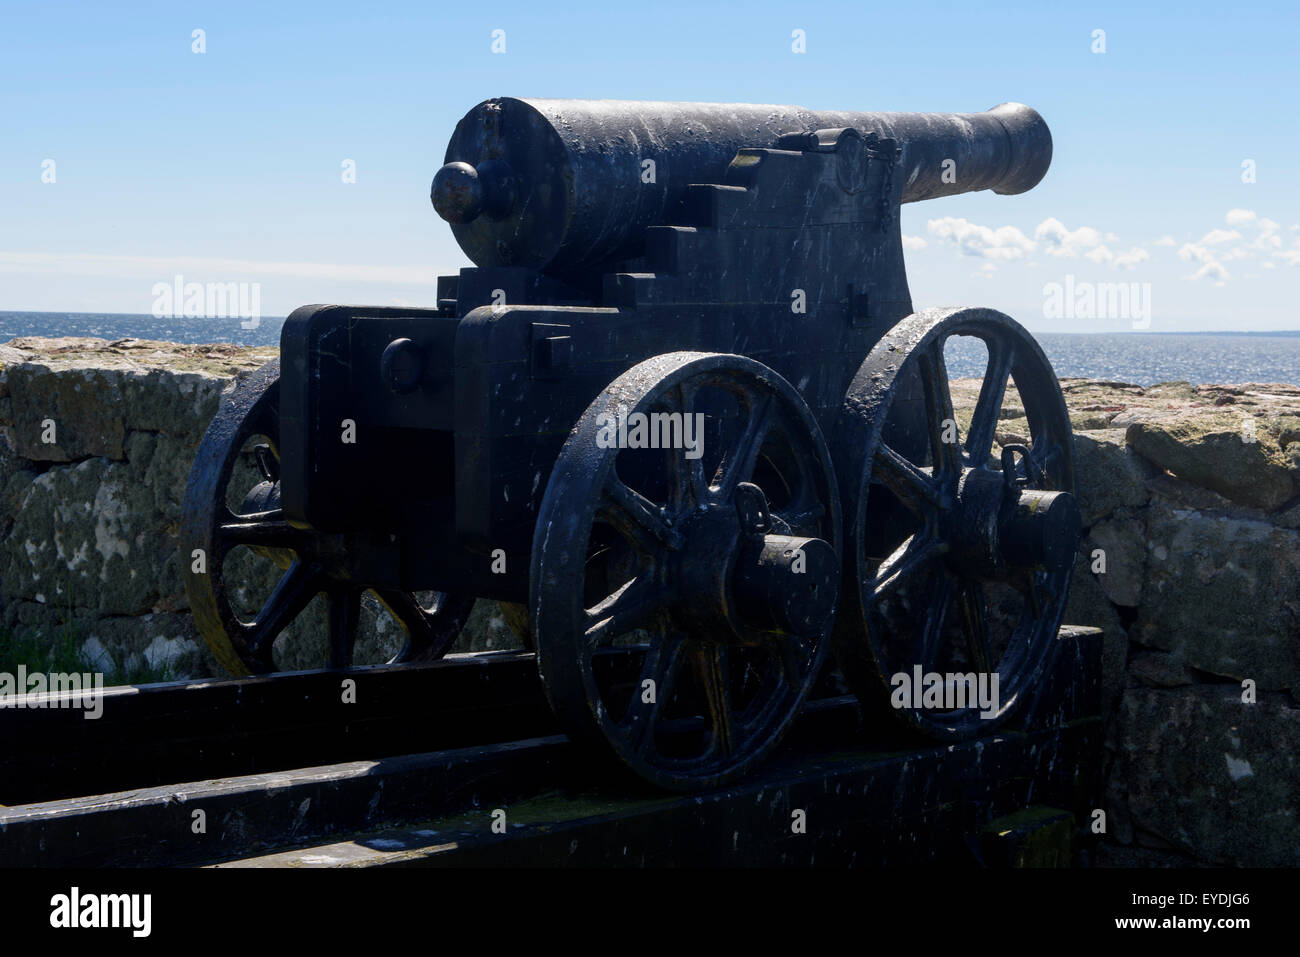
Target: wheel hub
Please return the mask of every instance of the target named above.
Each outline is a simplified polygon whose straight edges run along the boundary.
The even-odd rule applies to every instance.
[[[767,498],[757,485],[742,482],[737,488],[734,509],[722,503],[692,514],[683,528],[685,544],[677,570],[682,611],[704,640],[742,644],[752,639],[749,628],[804,636],[818,634],[829,622],[836,608],[841,574],[839,559],[832,545],[820,538],[772,533]]]
[[[736,565],[735,590],[741,616],[757,627],[802,636],[817,634],[828,624],[837,604],[841,571],[838,557],[830,544],[819,538],[766,534],[757,542],[746,544]]]
[[[712,505],[701,511],[693,512],[682,525],[683,547],[677,554],[674,571],[678,585],[679,613],[692,633],[702,640],[726,640],[731,633],[727,612],[730,606],[729,587],[730,572],[735,563],[740,539],[740,525],[734,510],[721,505]]]
[[[1070,565],[1082,535],[1080,510],[1075,496],[1066,491],[1047,491],[1024,488],[1014,483],[1007,474],[983,469],[971,469],[965,473],[959,485],[956,504],[947,514],[941,525],[943,536],[950,542],[949,563],[964,571],[991,580],[1005,579],[1011,571],[1027,568],[1044,568],[1052,572]]]

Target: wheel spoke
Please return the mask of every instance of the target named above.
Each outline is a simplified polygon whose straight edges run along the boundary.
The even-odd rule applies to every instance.
[[[747,659],[745,675],[754,674],[760,689],[750,697],[749,705],[734,719],[739,735],[762,734],[774,715],[786,707],[797,689],[805,686],[816,677],[811,671],[817,656],[818,644],[813,640],[803,636],[782,635],[778,640],[762,649],[763,654]],[[742,680],[740,688],[744,694],[745,684]],[[754,649],[741,649],[743,654]]]
[[[345,668],[351,666],[360,616],[362,589],[355,587],[345,587],[327,592],[329,609],[328,614],[330,651],[329,668]]]
[[[937,340],[933,345],[919,356],[919,367],[924,389],[927,412],[927,421],[935,478],[953,480],[961,474],[961,462],[960,449],[955,433],[956,425],[946,368],[942,350],[944,340]],[[944,433],[950,430],[954,430],[954,442],[944,442]]]
[[[232,444],[234,451],[241,451],[249,439],[261,437],[267,441],[263,444],[268,445],[272,455],[278,462],[280,455],[280,447],[279,380],[277,376],[246,412],[239,424],[236,439]]]
[[[585,635],[589,647],[593,650],[615,637],[632,630],[644,623],[663,605],[665,595],[663,587],[650,575],[643,574],[635,577],[597,604],[586,611],[588,624]]]
[[[809,657],[813,650],[810,646],[811,642],[806,638],[796,635],[784,634],[778,639],[779,651],[779,656],[781,667],[790,683],[794,686],[800,685],[806,677],[806,667]]]
[[[959,591],[958,600],[968,644],[968,648],[973,668],[980,673],[989,673],[991,655],[987,627],[987,610],[982,586],[977,583],[971,582],[965,584]]]
[[[452,645],[459,633],[472,602],[466,604],[454,596],[444,592],[437,592],[433,608],[424,608],[412,593],[395,589],[375,589],[376,596],[405,631],[407,638],[405,646],[389,663],[401,663],[436,660]]]
[[[643,753],[652,744],[657,720],[671,699],[685,654],[686,640],[680,632],[673,631],[657,636],[648,649],[631,702],[623,722],[624,731],[635,753]],[[647,680],[654,682],[654,704],[644,704],[642,700]]]
[[[1031,569],[1026,572],[1023,581],[1029,610],[1034,620],[1041,618],[1042,603],[1038,588],[1037,574],[1035,570]]]
[[[928,472],[913,464],[885,443],[881,441],[876,454],[872,479],[887,487],[910,511],[924,518],[940,507],[940,491],[933,478]]]
[[[737,484],[748,479],[752,476],[760,450],[773,422],[773,397],[765,392],[751,403],[744,429],[721,462],[718,479],[719,499],[728,501]]]
[[[990,455],[997,425],[999,421],[1014,357],[1014,345],[1004,339],[994,339],[989,346],[991,352],[972,419],[965,446],[973,467],[985,467]]]
[[[269,511],[239,515],[231,513],[219,527],[218,536],[223,552],[239,545],[290,548],[300,548],[307,533],[288,524],[284,518],[282,508]]]
[[[1030,488],[1043,489],[1052,487],[1052,469],[1062,456],[1062,450],[1058,444],[1044,435],[1032,444],[1025,466]]]
[[[933,591],[922,622],[919,646],[919,662],[925,672],[934,671],[937,667],[948,610],[952,604],[953,590],[953,580],[941,569],[936,575],[937,581]]]
[[[606,487],[606,496],[601,500],[600,513],[611,525],[631,541],[642,554],[652,554],[665,546],[675,551],[683,547],[680,533],[668,525],[660,512],[659,507],[623,482],[612,472]]]
[[[734,752],[737,743],[734,739],[734,723],[729,683],[728,655],[726,645],[710,643],[698,647],[695,657],[699,677],[704,693],[710,722],[713,732],[713,742],[710,750],[726,758]]]
[[[685,457],[685,449],[667,449],[666,453],[668,461],[667,468],[670,486],[670,501],[674,510],[679,513],[690,511],[708,501],[707,481],[704,475],[702,458],[689,459]]]
[[[318,566],[295,561],[280,579],[253,623],[247,626],[246,642],[252,656],[269,670],[272,664],[271,651],[275,638],[302,612],[320,589],[321,577]]]
[[[686,449],[670,449],[666,450],[667,460],[667,472],[670,484],[670,504],[673,510],[678,513],[695,509],[708,501],[708,479],[704,474],[702,457],[686,458]],[[664,396],[665,404],[673,411],[680,412],[683,418],[683,427],[685,429],[686,417],[694,414],[697,395],[702,382],[686,378],[675,386]],[[702,450],[703,434],[699,438]]]
[[[945,543],[927,535],[914,535],[901,544],[881,565],[870,587],[874,598],[878,599],[898,590],[901,583],[910,579],[918,569],[922,569],[947,549]]]
[[[445,595],[440,592],[438,604],[432,612],[425,610],[410,592],[393,589],[377,589],[376,594],[380,601],[406,631],[409,639],[414,644],[422,646],[432,642],[431,615],[435,615],[445,599]]]

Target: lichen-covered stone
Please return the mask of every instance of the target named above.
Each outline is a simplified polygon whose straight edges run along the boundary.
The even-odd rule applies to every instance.
[[[8,538],[0,549],[6,597],[44,601],[91,610],[103,615],[132,615],[150,612],[160,591],[156,570],[167,552],[176,550],[153,509],[152,490],[140,483],[127,465],[93,457],[68,468],[50,469],[32,480],[23,495]]]
[[[1160,687],[1175,687],[1193,684],[1193,675],[1179,657],[1173,654],[1158,652],[1142,652],[1134,655],[1128,664],[1128,674],[1143,684]]]
[[[66,462],[97,456],[121,461],[127,431],[134,429],[200,436],[217,407],[221,391],[235,374],[246,372],[275,357],[276,350],[216,345],[186,345],[131,339],[112,341],[90,338],[18,338],[0,346],[0,366],[12,406],[11,415],[17,454],[33,461]]]
[[[73,631],[84,637],[82,652],[92,657],[97,651],[128,673],[142,673],[155,680],[175,680],[220,673],[188,614],[150,613],[136,616],[107,617],[75,622]]]
[[[1099,549],[1102,554],[1097,556],[1096,565],[1104,570],[1095,575],[1105,594],[1115,605],[1137,607],[1140,600],[1147,557],[1145,521],[1129,509],[1120,509],[1111,517],[1094,524],[1085,538],[1085,553],[1091,558]]]
[[[13,444],[11,431],[0,426],[0,537],[7,536],[14,517],[17,515],[19,503],[26,488],[36,477],[37,473],[33,469],[26,467],[29,463],[19,457]]]
[[[467,624],[453,649],[456,652],[515,650],[522,648],[522,642],[512,629],[497,602],[479,599],[475,605]]]
[[[88,364],[55,371],[46,363],[26,362],[9,368],[10,385],[13,392],[13,429],[19,455],[34,461],[70,462],[89,456],[121,459],[125,430],[120,378]]]
[[[1113,604],[1107,597],[1096,576],[1092,573],[1088,554],[1081,552],[1077,559],[1072,573],[1070,593],[1063,614],[1063,623],[1096,627],[1103,631],[1102,670],[1102,717],[1108,717],[1125,684],[1125,671],[1129,645],[1128,634]]]
[[[1149,551],[1134,638],[1144,645],[1178,653],[1187,664],[1204,672],[1236,679],[1253,678],[1261,689],[1300,689],[1300,532],[1227,515],[1173,507],[1158,500],[1149,507],[1147,526]]]
[[[1277,509],[1296,494],[1299,472],[1284,453],[1281,436],[1293,427],[1290,417],[1268,418],[1214,411],[1187,410],[1132,422],[1127,428],[1126,441],[1139,455],[1183,480],[1211,489],[1234,501],[1265,510]]]
[[[1241,689],[1233,685],[1199,685],[1177,688],[1132,687],[1125,690],[1111,737],[1116,753],[1106,798],[1114,815],[1126,820],[1140,840],[1145,833],[1214,864],[1254,866],[1300,866],[1300,712],[1282,695],[1264,695],[1254,704],[1243,704]]]
[[[275,350],[218,346],[187,346],[139,340],[25,338],[0,346],[0,375],[13,424],[0,427],[0,528],[7,533],[0,543],[0,598],[32,620],[32,609],[46,608],[87,620],[172,613],[186,608],[177,550],[181,502],[192,458],[224,391],[233,386],[233,379],[275,357]],[[13,624],[19,615],[6,611],[5,620]],[[54,443],[45,443],[52,422]]]
[[[1075,432],[1076,483],[1082,519],[1085,529],[1121,508],[1138,508],[1146,504],[1150,496],[1145,482],[1152,471],[1150,466],[1128,449],[1122,429],[1106,429],[1093,431]]]

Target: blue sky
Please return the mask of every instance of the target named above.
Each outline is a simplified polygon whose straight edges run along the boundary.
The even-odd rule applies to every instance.
[[[1047,119],[1055,140],[1054,166],[1037,189],[1017,197],[976,194],[909,205],[902,218],[916,306],[965,303],[1001,307],[1038,331],[1103,331],[1131,328],[1127,320],[1047,318],[1044,285],[1066,281],[1146,283],[1153,330],[1300,328],[1295,291],[1300,282],[1300,20],[1295,3],[1168,3],[1136,11],[1131,4],[828,3],[570,2],[549,11],[537,3],[27,3],[5,0],[0,24],[0,309],[150,312],[157,281],[260,282],[262,313],[279,316],[307,302],[433,303],[433,277],[469,264],[428,202],[428,188],[455,122],[478,101],[499,95],[788,103],[815,109],[979,111],[1010,99],[1029,103]],[[791,52],[794,29],[806,31],[807,53]],[[490,52],[494,29],[505,30],[506,53]],[[206,31],[206,53],[191,52],[195,28]],[[342,183],[341,163],[356,163],[356,183]],[[1255,161],[1255,183],[1241,181],[1245,160]],[[1094,30],[1105,30],[1105,53],[1094,53]],[[45,160],[54,160],[55,182],[41,182]]]

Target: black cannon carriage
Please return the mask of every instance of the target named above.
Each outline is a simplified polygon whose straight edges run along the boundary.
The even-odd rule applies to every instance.
[[[900,203],[983,189],[1010,194],[1033,188],[1051,163],[1051,136],[1037,112],[1017,103],[974,114],[837,113],[766,105],[503,99],[483,101],[458,123],[432,187],[432,203],[475,266],[439,280],[436,309],[322,305],[298,308],[283,327],[280,358],[243,381],[212,423],[190,474],[182,531],[187,591],[198,625],[221,663],[235,674],[274,671],[273,644],[319,593],[327,597],[330,668],[351,665],[363,593],[372,592],[407,633],[396,662],[435,660],[453,645],[476,598],[496,599],[536,656],[545,692],[563,727],[654,784],[681,790],[715,785],[742,774],[776,745],[831,654],[863,704],[914,734],[955,741],[995,728],[1013,713],[1042,671],[1061,619],[1081,527],[1074,492],[1072,433],[1059,385],[1039,346],[1013,319],[987,308],[912,311],[898,218]],[[944,344],[954,335],[983,341],[989,362],[972,418],[959,424],[949,390]],[[240,614],[223,559],[243,547],[275,559],[283,574],[259,612]],[[914,674],[990,679],[994,703],[960,699],[937,705],[901,693]],[[1025,411],[1029,441],[999,441],[998,421],[1011,387]],[[250,488],[233,488],[239,461],[252,448],[261,476]]]

